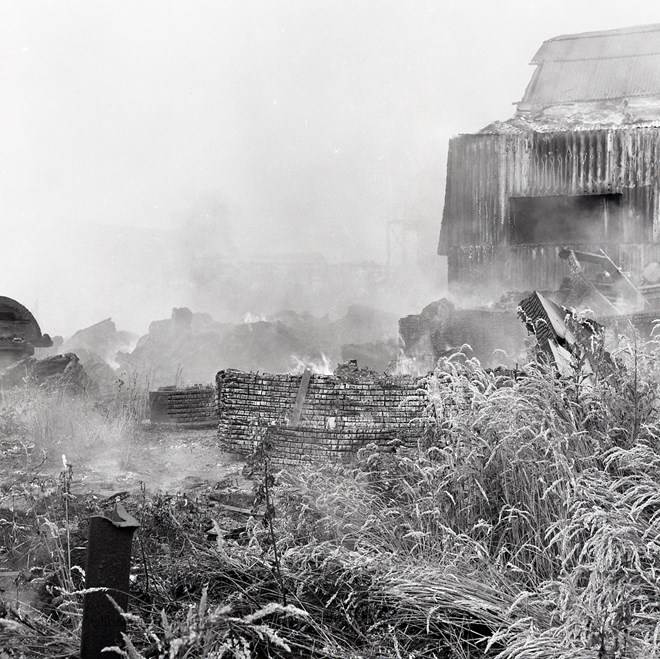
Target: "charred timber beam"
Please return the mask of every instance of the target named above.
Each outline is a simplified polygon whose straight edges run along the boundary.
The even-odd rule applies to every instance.
[[[306,368],[302,376],[299,388],[297,394],[296,401],[291,420],[291,425],[295,427],[299,425],[301,420],[303,407],[311,379],[311,369]]]

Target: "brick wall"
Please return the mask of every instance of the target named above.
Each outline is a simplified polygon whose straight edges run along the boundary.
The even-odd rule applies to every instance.
[[[150,420],[155,423],[163,423],[214,427],[217,423],[217,416],[215,398],[215,389],[212,385],[204,386],[200,385],[186,388],[164,387],[149,393],[150,411]]]
[[[273,447],[273,459],[280,464],[297,464],[315,459],[334,460],[354,455],[358,449],[372,442],[384,447],[390,440],[399,439],[406,443],[415,443],[427,401],[425,379],[406,376],[363,378],[351,378],[326,375],[312,375],[305,397],[300,422],[295,428],[291,423],[302,376],[287,374],[274,375],[249,373],[233,370],[219,371],[216,377],[220,443],[225,450],[249,456],[253,449],[252,423],[270,426],[270,437]]]

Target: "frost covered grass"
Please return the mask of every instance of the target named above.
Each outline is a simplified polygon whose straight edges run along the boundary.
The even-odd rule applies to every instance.
[[[251,517],[235,534],[222,530],[208,494],[140,496],[125,503],[142,524],[134,556],[135,569],[125,650],[128,657],[337,657],[345,658],[420,657],[517,659],[648,658],[660,655],[660,413],[658,408],[659,356],[656,344],[641,346],[632,340],[615,354],[614,364],[589,378],[561,378],[543,365],[529,364],[521,374],[495,374],[460,356],[445,361],[428,377],[429,405],[415,448],[392,444],[390,451],[364,448],[352,464],[314,466],[276,474],[270,464],[266,432],[254,468],[256,495],[264,517]],[[77,635],[75,606],[60,606],[59,618],[42,611],[38,619],[57,636],[55,624],[66,626],[70,645]],[[74,580],[62,589],[63,603],[76,600],[69,589],[81,586]],[[4,425],[19,423],[4,412]],[[10,648],[6,656],[22,656]]]
[[[658,359],[654,343],[640,348],[632,342],[616,354],[617,366],[590,380],[558,378],[553,372],[532,364],[518,377],[489,374],[468,359],[447,360],[429,380],[430,404],[427,431],[415,450],[399,448],[395,453],[363,451],[356,466],[315,469],[287,476],[281,497],[283,536],[292,538],[295,547],[323,547],[338,554],[349,576],[354,565],[370,565],[371,580],[362,594],[371,606],[384,606],[392,639],[391,656],[401,647],[404,656],[433,656],[439,640],[449,656],[540,657],[654,657],[660,652],[660,583],[656,572],[660,553],[660,418],[658,414]]]

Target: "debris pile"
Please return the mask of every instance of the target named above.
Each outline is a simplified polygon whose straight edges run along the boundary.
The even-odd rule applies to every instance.
[[[151,322],[148,334],[141,337],[118,329],[112,319],[108,318],[78,331],[64,342],[59,336],[56,346],[48,335],[42,335],[32,315],[19,304],[7,298],[0,298],[0,368],[20,360],[15,369],[6,374],[6,383],[21,382],[30,378],[39,380],[53,365],[73,354],[85,373],[85,389],[93,380],[101,393],[112,393],[129,374],[149,379],[150,386],[183,388],[197,382],[211,382],[219,368],[290,372],[312,363],[323,364],[322,370],[345,355],[347,359],[358,357],[362,363],[384,370],[397,353],[396,316],[357,304],[348,308],[346,315],[336,320],[290,311],[279,312],[270,318],[247,315],[243,323],[220,323],[205,313],[194,313],[188,308],[174,308],[170,318]],[[45,357],[44,366],[34,366],[37,360],[24,361],[20,358],[33,354],[35,347],[39,347],[38,357]]]
[[[338,320],[285,310],[269,317],[248,316],[243,323],[232,324],[216,322],[207,314],[192,313],[189,309],[174,309],[171,319],[151,322],[148,334],[140,338],[133,352],[121,352],[115,357],[121,369],[150,373],[154,386],[181,385],[211,381],[219,368],[233,368],[247,371],[290,372],[308,363],[337,363],[344,354],[348,358],[360,357],[360,361],[373,368],[384,369],[396,354],[397,333],[395,316],[368,307],[355,305],[348,308],[347,313]]]
[[[477,357],[485,367],[496,367],[501,365],[512,367],[522,359],[525,351],[524,331],[507,304],[494,308],[459,309],[446,298],[427,305],[419,315],[410,315],[400,319],[399,323],[400,335],[403,343],[405,354],[413,358],[427,370],[432,370],[440,358],[461,351]]]
[[[577,368],[587,379],[593,374],[596,367],[605,360],[608,364],[611,360],[604,348],[604,327],[590,318],[580,318],[575,312],[558,305],[539,293],[535,292],[520,302],[518,313],[530,334],[535,337],[540,355],[553,362],[561,375],[571,376]]]
[[[5,368],[0,371],[0,388],[9,388],[28,385],[61,389],[75,394],[90,393],[95,393],[98,388],[96,384],[87,374],[77,356],[71,352],[63,355],[56,355],[39,360],[33,357],[26,357]]]
[[[110,317],[86,328],[79,330],[64,342],[62,348],[63,352],[74,352],[80,356],[84,354],[92,354],[109,364],[115,362],[117,353],[121,351],[130,351],[137,341],[137,335],[126,331],[119,331]]]
[[[419,314],[401,318],[399,324],[405,355],[431,370],[440,358],[458,350],[477,357],[485,368],[502,365],[510,368],[523,361],[528,349],[524,331],[512,312],[512,302],[519,299],[518,314],[529,333],[536,337],[536,346],[564,373],[569,373],[576,359],[585,363],[579,368],[589,370],[597,362],[610,363],[604,346],[609,337],[615,338],[632,325],[645,339],[650,337],[660,315],[660,264],[651,262],[640,276],[625,272],[602,250],[596,254],[563,246],[557,256],[566,263],[568,272],[561,286],[556,291],[510,292],[488,308],[458,309],[446,299],[431,303]]]
[[[636,287],[628,276],[600,249],[600,254],[584,252],[568,248],[560,250],[559,257],[567,261],[571,273],[570,280],[559,290],[565,293],[567,303],[572,307],[580,309],[588,307],[598,315],[639,312],[650,309],[651,304],[640,289]],[[590,273],[584,264],[595,266]]]
[[[341,362],[355,361],[361,364],[366,364],[375,371],[382,372],[388,371],[393,363],[398,359],[400,352],[399,342],[391,338],[390,340],[371,343],[353,344],[346,344],[341,347]]]

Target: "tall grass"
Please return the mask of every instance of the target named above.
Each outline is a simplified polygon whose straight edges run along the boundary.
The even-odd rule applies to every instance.
[[[139,656],[140,639],[158,637],[158,656],[201,656],[201,648],[212,648],[218,657],[436,657],[514,659],[655,657],[660,653],[660,425],[657,394],[658,372],[657,348],[634,339],[616,352],[614,362],[589,377],[561,378],[545,365],[529,364],[523,374],[498,375],[461,356],[443,361],[428,380],[429,404],[415,448],[364,448],[352,465],[318,465],[282,473],[269,482],[274,511],[266,526],[252,518],[239,541],[218,539],[217,547],[205,545],[190,526],[191,504],[168,513],[178,523],[168,526],[195,557],[153,563],[153,592],[164,594],[180,579],[189,593],[205,593],[201,601],[191,594],[186,609],[163,595],[154,598],[168,611],[167,625],[145,610],[142,629],[134,631],[132,656]],[[260,632],[237,621],[252,621],[255,615],[265,627]],[[289,612],[276,603],[286,591]]]
[[[0,539],[2,543],[1,568],[14,571],[19,588],[25,589],[28,581],[34,608],[23,601],[19,606],[9,598],[0,597],[0,657],[69,657],[76,652],[79,639],[84,571],[73,555],[77,545],[84,544],[84,530],[88,514],[94,511],[94,501],[75,491],[75,477],[78,463],[92,461],[105,451],[114,451],[119,458],[128,454],[145,410],[145,392],[134,383],[119,388],[113,396],[100,400],[87,395],[72,395],[64,390],[51,387],[27,386],[0,392],[0,448],[2,452],[0,487]]]
[[[641,346],[637,338],[616,351],[616,367],[591,378],[561,378],[543,366],[530,364],[523,376],[498,376],[461,357],[444,361],[429,382],[430,403],[426,429],[416,450],[363,451],[356,466],[316,468],[286,476],[281,504],[284,534],[300,545],[341,548],[346,571],[369,558],[376,573],[365,596],[380,606],[387,604],[392,627],[401,633],[400,646],[424,653],[437,635],[468,656],[483,656],[484,651],[504,659],[535,657],[657,657],[660,641],[660,582],[657,577],[660,554],[660,423],[658,412],[658,356],[656,344]]]
[[[94,452],[112,447],[128,452],[140,423],[147,415],[147,400],[148,382],[134,376],[127,381],[118,380],[115,390],[100,398],[89,394],[71,395],[64,389],[29,386],[0,391],[0,436],[21,441],[59,462],[63,452],[74,460],[88,458]]]
[[[590,376],[561,377],[544,364],[529,364],[521,374],[494,374],[460,355],[443,361],[427,381],[429,404],[414,449],[393,443],[389,452],[374,446],[363,449],[352,464],[325,464],[273,474],[268,472],[267,525],[255,516],[237,536],[225,537],[216,520],[217,542],[209,543],[204,532],[215,512],[202,501],[180,496],[145,497],[138,510],[149,569],[148,587],[138,575],[134,611],[140,614],[129,626],[127,656],[190,657],[361,657],[536,659],[629,659],[660,656],[660,420],[658,393],[660,354],[656,343],[644,344],[634,336],[613,353],[613,359]],[[70,431],[66,421],[41,422],[54,437]],[[30,417],[19,413],[0,422],[20,430]]]

